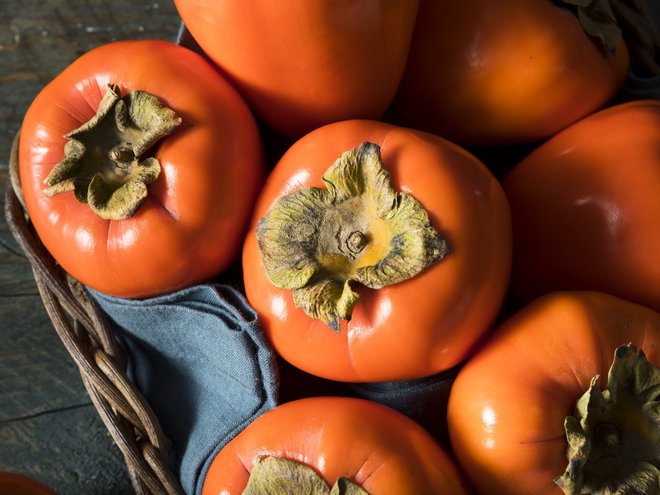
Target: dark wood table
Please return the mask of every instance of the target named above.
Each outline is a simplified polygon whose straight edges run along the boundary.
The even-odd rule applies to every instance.
[[[0,470],[22,473],[46,483],[62,495],[119,495],[132,493],[122,456],[115,446],[86,394],[76,367],[58,338],[44,310],[34,282],[29,264],[12,238],[2,214],[0,218]],[[101,44],[117,40],[149,38],[175,40],[179,21],[173,2],[168,0],[0,0],[0,186],[3,192],[0,202],[4,201],[4,189],[11,143],[29,105],[40,89],[81,54]]]

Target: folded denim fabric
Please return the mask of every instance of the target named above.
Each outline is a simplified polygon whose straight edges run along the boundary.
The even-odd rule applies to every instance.
[[[629,75],[625,85],[622,91],[621,98],[623,101],[632,100],[660,99],[660,76],[648,77],[641,77],[631,73]]]
[[[406,380],[374,382],[338,382],[314,376],[296,368],[281,359],[279,367],[281,384],[280,393],[280,401],[285,402],[311,396],[339,396],[366,399],[389,407],[407,416],[425,428],[438,442],[448,448],[449,444],[446,417],[446,411],[450,390],[463,363],[452,368],[430,376]]]
[[[361,383],[347,384],[350,390],[349,395],[356,397],[373,401],[397,410],[415,421],[423,427],[437,440],[443,445],[448,446],[449,442],[446,420],[447,405],[451,388],[460,368],[458,366],[449,370],[430,376],[416,379],[385,382]]]
[[[197,495],[201,493],[203,482],[210,463],[221,448],[254,419],[278,403],[279,379],[276,357],[258,324],[258,318],[241,293],[226,285],[210,284],[190,287],[167,295],[141,300],[121,299],[90,290],[91,295],[117,326],[117,339],[129,355],[128,374],[155,412],[164,431],[171,441],[174,455],[174,468],[186,493]]]

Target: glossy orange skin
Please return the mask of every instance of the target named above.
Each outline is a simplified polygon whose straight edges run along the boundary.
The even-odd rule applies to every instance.
[[[255,461],[260,456],[277,456],[301,462],[313,468],[331,485],[340,477],[348,477],[372,495],[467,494],[461,478],[452,460],[424,429],[404,415],[386,407],[366,400],[335,397],[313,397],[285,403],[263,414],[224,447],[212,461],[203,486],[202,495],[239,495],[245,487]]]
[[[330,122],[353,118],[379,119],[392,101],[404,69],[419,0],[279,0],[251,0],[248,7],[244,0],[176,0],[175,4],[186,26],[204,51],[233,81],[258,115],[270,126],[279,132],[294,138]]]
[[[238,93],[198,54],[172,43],[161,41],[123,41],[96,48],[75,61],[41,91],[27,112],[20,133],[20,177],[28,213],[43,243],[64,269],[86,285],[110,295],[135,298],[160,294],[213,277],[234,261],[240,250],[253,205],[264,177],[260,139],[254,119]],[[44,194],[44,178],[63,157],[64,135],[91,119],[109,83],[120,85],[122,93],[138,89],[155,95],[182,117],[183,122],[175,132],[161,141],[154,155],[161,162],[162,174],[149,188],[149,198],[132,218],[115,221],[103,220],[74,198],[73,192],[50,197]]]
[[[578,119],[598,109],[611,100],[623,83],[629,67],[629,58],[626,46],[621,43],[615,56],[605,56],[584,32],[575,15],[547,0],[507,0],[494,2],[490,0],[422,0],[407,65],[394,106],[406,125],[432,132],[464,145],[499,145],[534,141],[547,138]]]
[[[292,146],[275,167],[261,192],[243,249],[243,270],[247,297],[260,316],[262,325],[275,350],[293,365],[311,374],[339,381],[380,381],[422,377],[448,369],[462,361],[491,326],[498,313],[507,287],[511,260],[510,220],[507,202],[500,185],[482,163],[459,147],[435,136],[374,121],[352,120],[328,125],[307,135]],[[312,319],[294,305],[291,291],[276,287],[267,279],[255,235],[256,224],[281,196],[301,187],[323,187],[322,175],[341,153],[359,146],[364,140],[379,144],[384,165],[390,172],[394,189],[412,194],[427,211],[434,227],[448,242],[453,252],[410,280],[376,290],[355,285],[360,295],[349,322],[341,320],[340,332],[336,333],[321,321]]]
[[[593,376],[600,373],[602,389],[606,386],[608,371],[618,346],[631,342],[642,349],[651,363],[660,366],[660,314],[641,306],[599,292],[563,292],[544,296],[523,309],[501,325],[459,373],[450,393],[448,412],[449,433],[456,458],[475,487],[474,493],[493,495],[563,495],[552,479],[563,474],[567,464],[566,453],[567,443],[563,427],[565,416],[573,414],[577,400],[587,389]]]
[[[56,492],[44,484],[36,480],[18,473],[6,472],[0,472],[0,493],[10,495],[56,495]]]
[[[556,290],[599,290],[660,310],[660,228],[660,101],[638,101],[612,107],[588,117],[560,133],[530,154],[505,177],[503,184],[511,205],[514,239],[513,271],[511,289],[517,302],[526,302],[541,294]]]

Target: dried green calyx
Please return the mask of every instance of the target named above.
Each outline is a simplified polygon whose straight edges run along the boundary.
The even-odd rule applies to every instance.
[[[56,165],[44,181],[47,188],[44,192],[49,195],[72,191],[79,202],[88,203],[91,209],[104,219],[124,219],[133,215],[147,198],[147,186],[157,179],[161,170],[160,164],[156,158],[144,156],[155,143],[170,133],[181,123],[181,119],[170,109],[164,106],[157,97],[142,91],[132,91],[122,98],[118,86],[110,84],[94,117],[65,136],[68,140],[64,148],[65,158]]]
[[[567,451],[568,465],[564,474],[554,481],[567,495],[591,494],[596,495],[657,495],[660,491],[660,370],[648,362],[643,352],[629,343],[618,348],[608,376],[607,388],[602,392],[598,386],[599,376],[594,377],[590,387],[578,401],[575,415],[566,417],[565,428],[569,446]]]
[[[338,479],[331,488],[310,466],[288,459],[273,457],[261,457],[256,461],[250,474],[249,481],[241,495],[368,495],[368,492],[349,479],[344,477]]]
[[[575,13],[585,33],[598,43],[605,53],[614,54],[622,39],[622,32],[612,6],[611,0],[555,0],[556,3],[562,6],[571,8]]]
[[[294,303],[311,317],[326,323],[338,332],[340,319],[349,320],[359,296],[352,286],[355,282],[376,289],[410,279],[450,253],[449,244],[434,230],[427,213],[419,202],[410,195],[393,190],[389,174],[382,164],[379,146],[368,142],[341,155],[322,177],[327,188],[302,188],[280,198],[269,212],[259,221],[256,234],[267,275],[275,286],[292,290]]]

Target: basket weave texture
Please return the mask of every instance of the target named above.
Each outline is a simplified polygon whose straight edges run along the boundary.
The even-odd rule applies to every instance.
[[[5,214],[10,231],[24,252],[31,265],[38,290],[48,315],[59,337],[79,369],[83,383],[96,409],[114,441],[124,456],[131,483],[136,494],[173,495],[184,493],[169,464],[171,452],[169,442],[149,404],[127,376],[127,356],[113,336],[114,328],[102,311],[90,297],[85,287],[61,268],[41,243],[25,211],[18,174],[18,134],[14,139],[9,162],[9,177],[5,191]]]

